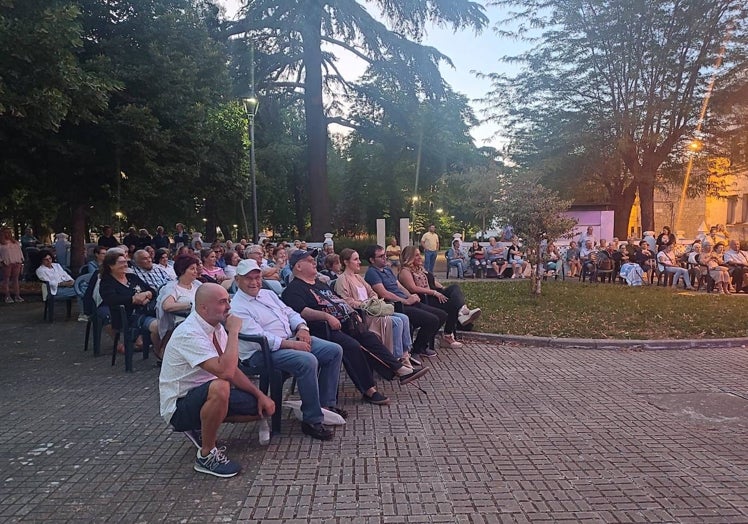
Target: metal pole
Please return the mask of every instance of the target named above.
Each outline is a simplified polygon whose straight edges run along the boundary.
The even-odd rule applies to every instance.
[[[253,242],[257,243],[259,240],[259,231],[258,216],[257,197],[256,173],[255,154],[254,122],[254,115],[250,114],[249,118],[250,136],[250,167],[252,191],[253,219]]]

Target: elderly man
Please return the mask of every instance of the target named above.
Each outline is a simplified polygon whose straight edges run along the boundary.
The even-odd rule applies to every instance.
[[[158,264],[154,265],[152,257],[146,250],[142,249],[136,251],[133,256],[133,272],[142,280],[157,291],[173,278]]]
[[[363,395],[363,401],[379,405],[390,403],[387,397],[378,392],[369,365],[369,361],[383,378],[390,380],[397,376],[402,384],[406,384],[423,376],[430,368],[423,368],[417,371],[405,366],[394,357],[375,334],[367,330],[358,316],[327,284],[317,279],[316,262],[317,251],[308,252],[299,248],[290,256],[289,263],[295,277],[283,292],[282,299],[308,323],[313,334],[339,344],[343,350],[343,363],[354,384]]]
[[[729,249],[724,252],[723,257],[724,262],[728,265],[730,273],[732,278],[732,282],[736,292],[748,292],[748,282],[746,282],[748,275],[748,253],[744,251],[740,250],[740,246],[737,240],[733,239],[729,241]]]
[[[383,247],[378,245],[367,246],[364,252],[364,257],[369,261],[369,268],[365,275],[365,279],[379,297],[390,302],[403,304],[403,312],[408,318],[413,328],[419,328],[417,336],[413,343],[412,354],[433,357],[438,354],[432,347],[435,335],[446,321],[447,313],[441,309],[422,303],[418,295],[410,293],[398,280],[387,264],[385,251]]]
[[[254,260],[261,269],[264,285],[273,291],[279,296],[283,293],[283,287],[280,281],[280,269],[277,267],[270,267],[264,257],[264,251],[262,246],[255,244],[245,249],[244,253],[246,258],[250,260]]]
[[[274,292],[262,288],[261,269],[254,260],[242,260],[237,267],[236,282],[239,289],[232,299],[232,312],[243,321],[241,332],[245,334],[259,334],[267,338],[274,368],[295,376],[301,398],[302,432],[316,439],[329,441],[334,433],[322,425],[323,417],[321,405],[345,418],[348,413],[336,407],[339,376],[343,349],[337,344],[312,336],[306,323],[301,316],[282,302]],[[239,350],[240,361],[249,374],[255,374],[264,367],[264,358],[254,343],[240,341]]]
[[[593,240],[588,238],[580,249],[579,259],[582,265],[582,276],[588,275],[591,283],[597,281],[597,266],[596,262],[597,256],[597,250],[595,249]]]
[[[489,237],[489,245],[486,249],[486,253],[488,262],[494,270],[498,278],[502,279],[504,272],[508,266],[504,247],[498,243],[496,238],[492,236],[493,237]]]
[[[578,240],[578,245],[581,247],[585,247],[588,240],[592,240],[592,247],[596,247],[595,246],[597,242],[594,234],[594,230],[592,226],[588,226],[585,233],[581,233]]]
[[[242,323],[241,319],[230,314],[230,301],[227,291],[217,284],[203,284],[196,293],[194,311],[175,330],[167,345],[159,380],[161,417],[178,431],[185,432],[198,448],[194,469],[199,472],[221,477],[233,477],[242,467],[224,454],[225,448],[216,448],[217,431],[222,422],[241,422],[255,419],[258,415],[271,416],[275,410],[274,402],[259,390],[238,367],[238,336]]]

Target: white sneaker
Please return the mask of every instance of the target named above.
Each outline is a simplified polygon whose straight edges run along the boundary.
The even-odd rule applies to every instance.
[[[481,313],[481,308],[477,308],[472,310],[468,310],[467,314],[463,314],[462,311],[458,316],[458,320],[461,325],[465,325],[469,324],[473,322],[480,317]]]
[[[397,376],[402,377],[412,374],[415,370],[411,367],[410,367],[403,365],[403,366],[396,370],[395,372]]]
[[[469,309],[466,305],[463,305],[459,311],[458,314],[461,315],[465,315],[469,314],[470,310]]]
[[[83,313],[80,313],[77,320],[79,322],[88,322],[88,316]]]

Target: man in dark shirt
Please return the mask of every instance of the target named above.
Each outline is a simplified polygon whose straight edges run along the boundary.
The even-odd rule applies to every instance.
[[[403,305],[403,313],[408,316],[411,324],[414,328],[420,328],[413,344],[413,353],[428,357],[436,356],[436,352],[433,348],[433,342],[436,334],[447,319],[447,313],[438,308],[422,303],[418,295],[409,293],[398,281],[389,267],[388,268],[384,247],[378,246],[368,246],[364,252],[364,257],[368,260],[370,265],[365,275],[366,282],[370,285],[380,298]]]
[[[104,225],[102,229],[102,236],[100,236],[97,242],[98,246],[102,246],[108,248],[114,248],[119,247],[120,243],[113,235],[112,227],[108,225]]]
[[[176,227],[176,232],[174,236],[175,249],[178,250],[182,245],[187,246],[191,246],[191,239],[190,235],[186,232],[183,224],[177,222]]]
[[[163,248],[168,249],[170,246],[170,240],[168,236],[164,232],[163,226],[158,226],[156,230],[157,232],[153,240],[153,247],[157,250]]]
[[[353,327],[357,318],[361,322],[357,314],[326,284],[316,279],[316,262],[317,250],[310,252],[299,249],[290,256],[289,261],[294,277],[282,294],[282,299],[287,305],[300,314],[308,324],[312,335],[337,343],[343,348],[343,362],[347,372],[357,388],[363,395],[363,400],[373,404],[388,404],[389,399],[377,391],[369,362],[383,378],[390,380],[397,376],[402,384],[407,384],[419,378],[429,371],[429,367],[416,371],[405,366],[394,357],[375,334],[366,329],[358,330]]]

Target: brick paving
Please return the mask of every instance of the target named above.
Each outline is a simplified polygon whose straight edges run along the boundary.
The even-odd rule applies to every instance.
[[[0,522],[185,522],[338,523],[645,522],[748,522],[748,349],[732,348],[644,351],[537,348],[475,340],[460,350],[445,351],[430,362],[433,372],[417,383],[425,390],[382,383],[382,390],[396,402],[384,408],[362,404],[348,379],[343,382],[340,402],[351,413],[347,426],[337,429],[334,441],[322,443],[301,435],[298,421],[284,419],[284,429],[267,448],[259,447],[255,425],[223,426],[219,439],[245,468],[240,476],[226,481],[193,472],[194,447],[181,435],[171,433],[158,417],[157,368],[136,356],[134,374],[125,374],[123,361],[111,368],[109,355],[96,358],[82,351],[84,324],[62,320],[62,310],[55,325],[41,323],[41,304],[0,305],[0,385],[4,393],[0,408]]]

